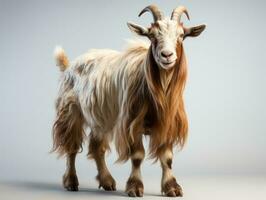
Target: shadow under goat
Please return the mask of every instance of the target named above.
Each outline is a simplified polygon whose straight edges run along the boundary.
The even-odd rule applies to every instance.
[[[188,37],[196,37],[205,29],[205,25],[187,28],[181,22],[181,17],[184,13],[189,19],[188,13],[185,7],[180,6],[173,10],[171,17],[165,17],[155,4],[142,9],[139,16],[146,12],[150,12],[153,16],[154,20],[148,28],[132,23],[128,23],[129,29],[138,35],[148,37],[151,42],[131,41],[127,49],[121,52],[107,49],[97,50],[92,50],[79,57],[70,64],[62,48],[57,46],[55,53],[57,64],[62,72],[58,97],[56,103],[57,116],[53,128],[53,150],[61,155],[66,155],[67,161],[67,168],[63,178],[63,186],[70,191],[77,191],[79,185],[75,167],[75,158],[83,143],[86,128],[90,127],[88,157],[95,160],[98,171],[97,179],[100,186],[107,190],[116,190],[116,184],[106,165],[105,158],[105,153],[109,149],[109,144],[113,139],[119,156],[117,161],[126,161],[131,158],[132,170],[126,185],[126,193],[130,196],[143,196],[144,188],[140,168],[145,155],[142,139],[143,134],[150,136],[149,153],[150,157],[160,161],[162,169],[161,190],[165,196],[183,196],[182,190],[172,173],[172,164],[173,150],[175,146],[183,147],[187,137],[188,127],[186,112],[184,108],[183,95],[187,73],[187,67],[183,44],[184,39]]]

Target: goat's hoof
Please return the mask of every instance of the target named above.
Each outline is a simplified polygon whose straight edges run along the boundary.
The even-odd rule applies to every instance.
[[[180,185],[178,184],[177,183],[175,178],[173,177],[162,185],[162,191],[166,196],[171,197],[182,197],[183,195],[182,189]]]
[[[78,191],[78,184],[79,186],[78,178],[77,178],[76,174],[64,174],[63,179],[63,185],[66,190],[71,191]]]
[[[116,183],[112,176],[110,174],[103,176],[97,175],[96,178],[99,182],[99,187],[97,188],[101,188],[101,186],[104,190],[109,191],[115,191],[116,189]]]
[[[126,189],[126,194],[127,192],[128,196],[133,197],[142,197],[143,195],[144,188],[143,184],[141,180],[133,177],[130,177],[127,182]]]

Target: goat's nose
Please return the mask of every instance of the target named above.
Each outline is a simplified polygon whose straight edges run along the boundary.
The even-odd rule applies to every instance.
[[[167,50],[163,50],[161,53],[162,56],[166,58],[168,58],[172,56],[173,54],[173,52]]]

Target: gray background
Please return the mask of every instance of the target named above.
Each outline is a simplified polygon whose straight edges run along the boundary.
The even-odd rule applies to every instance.
[[[175,153],[174,166],[174,173],[180,177],[211,175],[215,176],[236,175],[258,175],[266,178],[266,109],[265,105],[266,99],[265,89],[266,83],[266,62],[265,21],[266,17],[265,6],[265,1],[231,1],[227,0],[219,1],[206,0],[196,1],[178,1],[174,0],[160,1],[142,1],[138,0],[130,1],[105,1],[101,0],[93,1],[28,1],[0,0],[0,113],[0,180],[34,180],[51,182],[56,181],[60,182],[65,166],[65,159],[57,159],[55,154],[49,154],[52,145],[51,134],[51,128],[55,116],[54,103],[58,88],[58,81],[60,73],[55,64],[53,57],[53,52],[55,45],[62,45],[71,60],[92,48],[110,48],[122,51],[126,44],[125,39],[134,37],[127,28],[126,22],[131,21],[148,26],[152,20],[151,14],[146,14],[139,19],[137,15],[141,9],[152,3],[157,4],[169,16],[172,9],[181,4],[187,7],[191,17],[191,21],[183,20],[187,26],[207,23],[207,30],[198,38],[190,38],[185,41],[185,48],[189,65],[189,75],[185,93],[186,107],[190,124],[188,141],[183,151]],[[87,148],[84,144],[84,151],[78,158],[77,163],[78,175],[84,183],[94,182],[96,168],[93,162],[86,159]],[[108,164],[114,177],[125,181],[129,174],[130,168],[129,162],[124,165],[114,164],[116,154],[114,150],[108,157]],[[159,183],[161,172],[158,164],[153,165],[148,159],[143,166],[143,176],[147,181],[151,176]]]

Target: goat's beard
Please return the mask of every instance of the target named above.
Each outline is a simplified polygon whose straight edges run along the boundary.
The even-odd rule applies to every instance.
[[[121,125],[121,134],[122,140],[118,138],[116,141],[117,150],[120,157],[117,161],[127,160],[129,154],[125,147],[129,147],[139,135],[148,130],[149,130],[150,140],[149,151],[151,159],[159,156],[161,150],[166,146],[172,146],[176,145],[183,147],[187,137],[188,124],[183,101],[183,92],[185,84],[187,72],[186,60],[182,46],[177,46],[177,54],[180,58],[170,70],[161,70],[153,56],[152,47],[150,47],[145,60],[142,64],[143,70],[140,71],[140,74],[136,74],[135,79],[136,77],[135,83],[130,86],[128,90],[128,98],[124,106],[124,114]]]
[[[160,147],[164,148],[164,145],[175,145],[179,144],[182,148],[185,142],[187,134],[187,120],[184,108],[183,99],[183,92],[185,84],[187,72],[187,68],[186,63],[184,52],[182,46],[177,46],[177,54],[181,58],[175,64],[175,66],[168,70],[160,70],[160,68],[157,64],[151,52],[149,52],[145,70],[145,75],[149,92],[151,97],[152,105],[154,105],[154,117],[155,121],[153,124],[150,142],[150,152],[152,157],[156,157],[160,152]]]

